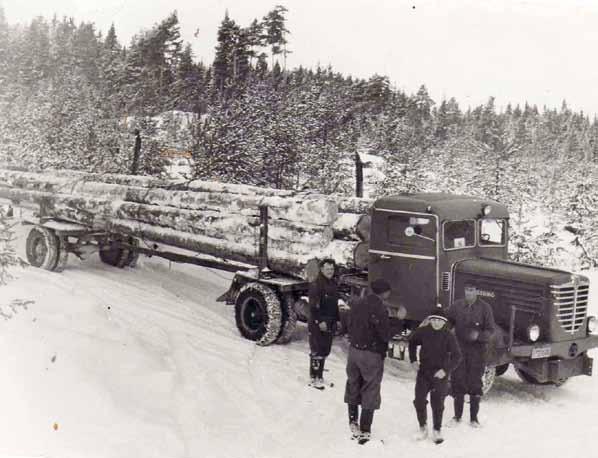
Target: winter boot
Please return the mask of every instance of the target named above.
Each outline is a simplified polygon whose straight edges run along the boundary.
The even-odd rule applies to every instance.
[[[368,409],[363,409],[362,407],[360,422],[360,429],[361,433],[359,437],[358,442],[361,446],[370,440],[371,432],[371,427],[373,420],[374,410]]]
[[[418,431],[416,434],[415,438],[417,441],[421,441],[426,439],[428,436],[428,429],[427,425],[422,425],[424,426],[420,426]]]
[[[318,383],[319,374],[319,370],[321,365],[321,359],[316,357],[310,356],[310,382],[309,386],[320,389],[323,389],[323,383]]]
[[[471,426],[478,428],[480,424],[478,420],[478,415],[480,406],[481,396],[477,395],[470,395],[470,422]]]
[[[359,435],[358,442],[359,445],[363,445],[367,443],[371,438],[371,433],[366,431],[367,432],[362,431]]]
[[[461,418],[453,417],[448,423],[446,426],[450,428],[454,428],[459,426],[462,423]]]
[[[348,404],[348,415],[350,428],[352,435],[352,439],[358,439],[360,434],[359,419],[359,406],[357,405]]]
[[[460,421],[462,417],[464,408],[464,395],[462,394],[458,394],[454,395],[454,418]]]
[[[433,429],[432,434],[432,441],[436,444],[441,444],[444,440],[440,430]]]

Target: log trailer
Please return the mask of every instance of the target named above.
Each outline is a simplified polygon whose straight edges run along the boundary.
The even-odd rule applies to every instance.
[[[437,193],[391,195],[376,200],[370,209],[369,260],[364,268],[340,271],[338,279],[343,295],[343,310],[347,310],[353,299],[366,293],[371,282],[382,277],[393,286],[388,306],[395,335],[388,356],[403,359],[406,341],[411,333],[437,304],[447,308],[463,295],[464,283],[471,280],[476,284],[479,296],[492,306],[497,327],[489,346],[488,363],[484,378],[484,390],[489,391],[496,376],[502,375],[512,363],[519,377],[527,383],[561,385],[572,376],[592,374],[592,361],[587,351],[598,346],[598,323],[595,317],[588,316],[589,278],[564,271],[516,263],[507,259],[509,214],[506,207],[498,202],[465,196]],[[139,254],[236,272],[229,289],[218,300],[234,306],[237,327],[242,336],[263,345],[288,342],[291,338],[297,322],[307,320],[308,308],[306,299],[309,282],[318,272],[313,268],[307,279],[268,268],[268,208],[263,206],[260,211],[259,265],[247,266],[203,256],[199,253],[183,254],[153,245],[143,246],[129,234],[94,231],[83,225],[40,215],[38,219],[28,221],[32,226],[27,239],[27,259],[31,265],[55,271],[63,270],[69,253],[80,255],[88,249],[97,249],[103,262],[117,267],[134,266]]]

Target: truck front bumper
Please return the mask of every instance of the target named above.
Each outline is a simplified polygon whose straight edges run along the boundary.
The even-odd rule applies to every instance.
[[[587,350],[598,347],[598,336],[589,336],[573,341],[533,344],[535,345],[518,345],[513,347],[510,353],[514,360],[514,364],[521,370],[529,374],[540,383],[558,383],[568,378],[579,375],[592,375],[593,361],[587,354]]]

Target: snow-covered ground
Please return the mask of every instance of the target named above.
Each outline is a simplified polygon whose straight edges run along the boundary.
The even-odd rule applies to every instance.
[[[72,258],[65,272],[58,274],[32,268],[16,270],[16,279],[0,289],[0,343],[3,355],[0,382],[1,427],[0,456],[91,457],[262,457],[501,457],[548,457],[598,456],[598,376],[574,378],[561,388],[532,386],[521,383],[511,370],[498,380],[482,407],[483,430],[474,430],[467,426],[445,430],[446,442],[440,446],[413,441],[416,423],[412,402],[415,375],[405,363],[387,360],[383,389],[383,406],[374,419],[374,441],[363,447],[350,441],[343,398],[344,368],[347,348],[342,338],[336,341],[325,376],[336,384],[322,393],[306,387],[308,345],[305,327],[300,327],[291,345],[259,347],[240,337],[235,327],[232,309],[214,301],[227,287],[231,274],[143,257],[136,269],[118,269],[105,266],[95,255],[84,262]],[[25,229],[19,228],[19,249],[22,255]],[[592,298],[592,312],[598,313],[598,292]],[[452,414],[451,398],[447,399],[447,417]],[[24,307],[12,301],[34,301]],[[592,274],[596,286],[598,275]]]

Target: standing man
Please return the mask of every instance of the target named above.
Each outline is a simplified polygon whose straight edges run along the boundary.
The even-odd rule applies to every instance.
[[[349,424],[354,439],[358,440],[359,444],[365,444],[370,439],[374,410],[379,409],[381,404],[381,398],[380,391],[384,368],[384,361],[391,336],[388,311],[384,302],[389,298],[391,291],[390,285],[384,280],[379,279],[372,282],[371,289],[372,293],[365,297],[356,301],[351,307],[348,319],[348,333],[350,344],[346,370],[348,378],[346,385],[344,400],[348,405]],[[359,413],[359,405],[361,405],[361,417]]]
[[[338,305],[339,297],[337,285],[334,280],[335,266],[335,261],[331,259],[325,259],[320,262],[320,271],[317,278],[310,285],[308,294],[309,298],[310,314],[308,325],[310,352],[310,385],[322,391],[325,387],[323,377],[324,366],[326,357],[330,354],[333,337],[339,320],[339,310]]]
[[[463,357],[461,363],[454,372],[451,380],[452,384],[452,392],[454,399],[454,417],[452,423],[458,425],[461,421],[464,405],[464,395],[468,393],[470,400],[470,425],[475,428],[480,427],[478,416],[482,391],[482,378],[485,368],[488,343],[495,329],[495,324],[492,310],[489,304],[477,296],[477,290],[475,284],[469,281],[464,284],[464,299],[456,300],[450,308],[448,314],[449,322],[454,325],[456,335]]]
[[[456,338],[448,328],[446,314],[442,308],[436,308],[426,321],[427,325],[421,326],[414,331],[409,340],[409,355],[412,366],[417,370],[414,404],[420,428],[417,440],[423,440],[428,436],[427,417],[427,398],[429,392],[433,416],[433,426],[432,439],[437,444],[443,443],[443,438],[441,432],[445,398],[448,392],[448,380],[449,376],[461,362],[461,353]],[[417,356],[417,347],[421,347],[419,354],[419,364]]]

